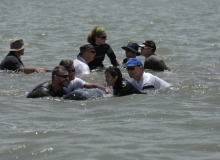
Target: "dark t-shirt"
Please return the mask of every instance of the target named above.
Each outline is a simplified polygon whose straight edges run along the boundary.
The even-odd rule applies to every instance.
[[[170,70],[166,65],[163,60],[158,57],[157,55],[153,54],[151,55],[145,60],[144,65],[144,69],[148,69],[155,70],[159,71]]]
[[[118,66],[118,62],[117,62],[115,54],[109,44],[105,43],[106,44],[99,45],[99,46],[95,44],[91,44],[93,45],[96,52],[96,54],[94,60],[88,63],[88,65],[90,69],[94,69],[98,67],[104,67],[103,62],[105,58],[106,53],[107,55],[108,56],[110,60],[112,65],[114,66]]]
[[[38,85],[28,94],[27,98],[37,98],[50,96],[53,97],[61,97],[66,94],[66,89],[64,88],[62,88],[56,92],[54,92],[51,82],[52,81],[48,81],[43,83],[42,83]]]
[[[9,52],[5,58],[3,60],[0,65],[0,69],[2,70],[7,69],[7,70],[20,71],[18,70],[22,67],[24,67],[24,66],[20,58],[17,57],[14,52]]]
[[[128,81],[127,80],[122,78],[121,80],[117,80],[113,88],[114,95],[119,96],[124,96],[132,94],[146,94],[139,90],[135,87]]]

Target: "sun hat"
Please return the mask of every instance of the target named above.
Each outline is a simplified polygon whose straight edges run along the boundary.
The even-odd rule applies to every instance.
[[[128,49],[136,53],[136,56],[142,55],[140,54],[142,53],[138,52],[138,48],[139,48],[138,44],[133,42],[129,42],[127,46],[120,47],[125,50],[127,50]]]
[[[152,48],[152,51],[155,52],[156,50],[156,44],[151,40],[146,40],[141,44],[138,45],[141,47],[147,47]]]
[[[79,55],[84,52],[90,49],[91,49],[95,48],[90,44],[86,44],[80,47],[80,51]]]
[[[143,66],[142,62],[138,59],[136,58],[129,58],[127,62],[126,63],[126,67],[139,66]]]
[[[10,41],[10,46],[6,48],[6,50],[11,51],[19,51],[27,47],[28,45],[28,43],[24,43],[23,40],[24,39],[19,38],[15,38]]]

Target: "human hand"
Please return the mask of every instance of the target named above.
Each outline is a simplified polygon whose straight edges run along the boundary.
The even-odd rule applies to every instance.
[[[112,94],[111,89],[107,87],[106,86],[105,91],[107,94]]]
[[[43,68],[37,68],[39,67],[35,68],[35,70],[37,73],[41,73],[45,72],[45,69]]]

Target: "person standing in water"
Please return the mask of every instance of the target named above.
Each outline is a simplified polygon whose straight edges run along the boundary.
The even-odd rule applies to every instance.
[[[35,72],[42,73],[40,72],[45,72],[45,70],[44,68],[36,67],[28,67],[24,66],[24,65],[20,58],[24,53],[24,49],[28,46],[28,43],[24,43],[23,39],[19,38],[15,38],[11,40],[10,45],[7,49],[9,52],[3,60],[0,65],[0,69],[3,70],[11,70],[17,72],[25,72],[23,73],[27,74]]]
[[[87,42],[91,44],[94,48],[96,52],[96,54],[94,60],[87,64],[89,65],[90,70],[95,69],[100,67],[103,68],[104,66],[103,62],[105,58],[105,54],[106,55],[108,56],[110,60],[112,65],[115,66],[119,66],[119,65],[116,59],[116,56],[110,45],[106,43],[107,37],[107,35],[104,29],[97,26],[95,26],[91,32],[87,36]]]
[[[167,70],[171,71],[170,70],[166,65],[164,61],[155,54],[156,48],[156,44],[151,40],[146,40],[141,44],[139,44],[139,47],[141,47],[141,54],[145,57],[144,68],[145,69],[149,69],[159,71],[163,71]]]
[[[127,46],[120,47],[125,50],[126,58],[119,62],[120,66],[124,67],[124,68],[126,67],[126,63],[129,58],[136,58],[136,56],[140,56],[141,54],[138,50],[139,47],[137,43],[131,42],[130,41],[127,45]]]

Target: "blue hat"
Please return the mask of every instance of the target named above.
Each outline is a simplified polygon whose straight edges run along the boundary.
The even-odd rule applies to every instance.
[[[125,50],[127,50],[128,49],[136,53],[136,56],[142,55],[140,54],[142,53],[138,52],[138,49],[139,47],[137,43],[129,42],[127,46],[120,47]]]
[[[129,58],[127,62],[126,63],[126,67],[135,66],[143,66],[142,62],[138,59],[136,58]]]

